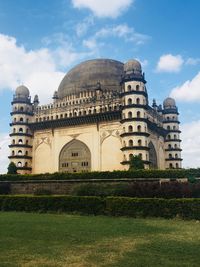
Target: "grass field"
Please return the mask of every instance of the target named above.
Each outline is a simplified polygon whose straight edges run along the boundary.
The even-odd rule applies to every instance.
[[[4,213],[0,212],[0,267],[21,266],[31,267],[34,266],[44,267],[48,266],[87,267],[103,266],[114,267],[162,267],[168,267],[172,266],[179,267],[200,267],[200,223],[192,221],[153,219],[116,218],[99,216],[95,217],[91,216],[65,215],[46,214],[10,213]]]

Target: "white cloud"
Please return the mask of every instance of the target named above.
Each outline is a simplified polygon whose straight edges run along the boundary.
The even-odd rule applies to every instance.
[[[185,62],[186,65],[193,65],[194,66],[199,64],[200,62],[200,58],[188,58]]]
[[[64,68],[68,67],[73,63],[82,59],[87,58],[92,55],[93,51],[85,52],[87,53],[74,51],[72,44],[68,43],[68,39],[59,34],[54,38],[59,44],[57,48],[53,50],[46,48],[42,48],[38,50],[26,50],[23,46],[19,46],[15,38],[1,34],[0,35],[0,89],[11,89],[13,90],[22,83],[28,87],[32,96],[36,95],[37,93],[42,104],[49,103],[54,92],[58,87],[65,73],[59,70],[59,68]],[[50,39],[46,38],[45,42],[51,43]]]
[[[200,167],[200,149],[199,151],[200,143],[200,119],[199,121],[195,121],[188,123],[182,125],[181,128],[182,132],[181,136],[182,140],[182,149],[183,149],[182,153],[183,163],[183,167]]]
[[[157,64],[156,70],[159,72],[178,72],[180,71],[182,66],[184,62],[184,61],[181,55],[178,55],[166,54],[161,56]]]
[[[87,17],[81,22],[77,24],[75,28],[77,36],[80,37],[81,37],[86,34],[90,27],[94,25],[94,20],[93,16],[88,16],[90,17]]]
[[[95,15],[99,17],[109,17],[116,18],[129,8],[134,1],[135,0],[108,0],[110,1],[104,0],[72,0],[72,3],[74,7],[79,9],[86,8],[90,10]]]
[[[105,41],[103,41],[107,38],[111,38],[109,37],[116,38],[120,38],[124,40],[126,42],[130,42],[134,44],[135,45],[139,45],[143,44],[149,40],[151,38],[147,35],[136,32],[134,28],[130,27],[126,24],[121,24],[113,26],[107,27],[102,28],[96,32],[93,36],[87,39],[83,40],[83,45],[88,48],[91,49],[98,51],[99,48],[108,43]]]
[[[10,138],[8,134],[5,134],[1,133],[0,136],[0,171],[1,175],[3,173],[7,173],[7,169],[9,162],[8,155],[9,157],[9,149],[8,145],[10,144]]]
[[[200,72],[191,80],[192,81],[188,80],[181,85],[176,87],[173,89],[172,90],[170,96],[176,99],[184,101],[199,101],[200,99]]]
[[[18,46],[15,38],[0,34],[0,89],[4,89],[6,88],[14,90],[18,85],[22,83],[26,85],[30,90],[32,95],[38,93],[42,101],[44,101],[54,93],[52,92],[58,88],[59,82],[64,75],[64,73],[57,71],[55,62],[52,53],[47,49],[41,49],[33,51],[32,50],[28,51],[22,46]]]

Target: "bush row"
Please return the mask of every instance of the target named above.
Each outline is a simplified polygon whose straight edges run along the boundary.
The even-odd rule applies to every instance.
[[[138,198],[110,197],[105,198],[95,197],[86,197],[64,196],[0,196],[0,211],[14,211],[37,212],[58,212],[79,213],[84,214],[120,216],[143,217],[158,217],[171,218],[178,217],[186,219],[200,219],[200,199],[156,199],[148,198],[144,199]]]
[[[180,178],[185,178],[187,177],[191,179],[195,177],[200,177],[200,168],[196,168],[198,169],[191,169],[169,170],[142,170],[128,171],[98,172],[76,173],[55,173],[51,174],[47,173],[45,174],[29,175],[7,175],[9,174],[0,175],[0,181],[10,181],[33,180],[56,180],[79,179],[107,179],[130,178],[169,178],[173,179]]]
[[[165,182],[161,183],[153,181],[151,182],[142,182],[120,183],[113,184],[99,183],[91,183],[81,184],[77,185],[72,188],[71,195],[82,196],[102,196],[100,197],[113,196],[136,197],[143,198],[200,198],[200,182],[194,183],[182,183],[175,181]]]

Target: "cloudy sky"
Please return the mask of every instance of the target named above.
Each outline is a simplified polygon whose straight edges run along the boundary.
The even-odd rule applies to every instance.
[[[38,93],[41,104],[49,103],[54,92],[65,74],[71,67],[84,60],[95,58],[110,58],[125,62],[129,59],[135,58],[140,60],[145,71],[150,101],[155,97],[159,104],[168,96],[174,97],[179,107],[182,133],[183,163],[184,167],[200,167],[200,48],[200,37],[199,33],[200,23],[199,14],[200,2],[196,0],[113,0],[45,0],[41,1],[13,0],[0,0],[0,128],[0,173],[6,172],[8,160],[9,129],[11,102],[15,88],[21,84],[26,85],[30,90],[32,96]]]

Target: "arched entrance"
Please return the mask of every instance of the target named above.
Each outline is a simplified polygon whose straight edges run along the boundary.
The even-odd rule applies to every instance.
[[[157,158],[157,154],[154,146],[152,142],[150,142],[149,145],[149,154],[150,168],[157,169],[158,167]]]
[[[91,154],[89,148],[82,142],[78,140],[72,140],[72,141],[65,145],[62,149],[60,153],[59,160],[59,171],[62,172],[86,172],[91,171]]]

